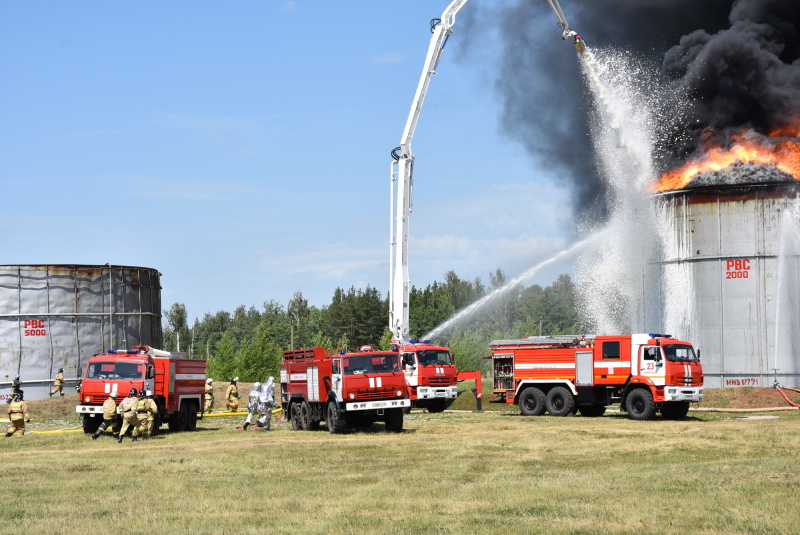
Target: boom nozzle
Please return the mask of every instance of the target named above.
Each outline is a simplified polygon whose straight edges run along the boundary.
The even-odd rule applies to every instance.
[[[576,48],[576,49],[579,53],[583,53],[585,51],[586,47],[584,40],[578,35],[576,34],[574,37],[574,44]]]
[[[558,25],[562,31],[562,39],[566,40],[571,37],[574,39],[574,43],[577,50],[580,54],[585,51],[586,46],[582,38],[574,31],[570,29],[568,23],[558,2],[558,0],[547,0],[558,20]]]

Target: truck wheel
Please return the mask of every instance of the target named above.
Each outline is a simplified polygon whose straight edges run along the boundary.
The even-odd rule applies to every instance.
[[[346,421],[344,415],[338,410],[333,402],[329,402],[327,408],[327,416],[326,421],[329,432],[333,434],[340,434],[345,432],[346,428]]]
[[[688,413],[690,404],[687,402],[667,402],[662,405],[660,412],[665,419],[674,420],[680,420],[686,417]]]
[[[526,387],[520,395],[519,401],[520,413],[524,416],[537,416],[542,415],[545,411],[545,395],[543,391],[536,387]]]
[[[160,414],[156,414],[154,422],[152,431],[151,436],[155,436],[158,435],[162,423]]]
[[[429,413],[439,413],[444,411],[446,407],[447,403],[445,399],[437,399],[429,400],[428,404],[427,409]]]
[[[648,389],[642,388],[636,388],[628,394],[625,405],[630,418],[636,420],[648,420],[653,418],[656,411],[656,407],[652,395]]]
[[[579,413],[583,416],[588,417],[599,417],[603,415],[606,411],[606,407],[602,405],[598,404],[594,404],[590,405],[580,405],[578,408]]]
[[[187,414],[186,429],[188,431],[195,431],[197,426],[197,406],[193,403],[186,403]]]
[[[93,417],[88,414],[83,414],[83,429],[84,433],[94,433],[99,427],[103,420],[98,416]]]
[[[402,432],[403,428],[403,414],[402,409],[390,409],[386,411],[385,422],[386,430],[390,432]]]
[[[185,430],[187,421],[187,413],[185,410],[185,406],[182,406],[181,409],[172,414],[169,420],[168,424],[170,432],[181,432]]]
[[[301,429],[305,431],[311,430],[310,429],[311,420],[310,415],[310,409],[308,405],[307,401],[303,401],[300,407],[300,419]]]
[[[559,386],[551,389],[548,393],[545,401],[547,412],[553,416],[566,416],[571,413],[574,413],[575,407],[575,401],[573,396],[570,391],[563,387]]]
[[[302,430],[300,410],[300,403],[295,402],[290,405],[290,417],[292,425],[292,430],[297,431]]]

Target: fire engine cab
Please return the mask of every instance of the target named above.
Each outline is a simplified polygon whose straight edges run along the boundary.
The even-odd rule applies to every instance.
[[[506,402],[518,404],[522,415],[540,415],[546,412],[555,416],[574,415],[576,410],[583,416],[602,416],[609,405],[616,403],[634,420],[652,419],[658,411],[665,419],[682,419],[688,412],[690,403],[703,401],[703,374],[698,355],[690,343],[659,334],[632,334],[628,335],[542,336],[511,340],[496,340],[491,343],[493,378],[493,392]]]

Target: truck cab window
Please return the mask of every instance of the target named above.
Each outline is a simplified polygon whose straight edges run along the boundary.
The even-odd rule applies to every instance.
[[[693,347],[690,345],[682,345],[675,344],[663,346],[667,360],[671,362],[699,362],[699,359],[694,351]]]
[[[653,361],[660,361],[661,360],[659,351],[659,347],[644,347],[643,350],[643,359]]]
[[[603,359],[614,359],[618,360],[620,357],[620,342],[617,341],[613,342],[609,342],[607,341],[602,343],[602,349]]]
[[[412,368],[412,369],[416,367],[415,359],[414,357],[414,353],[405,353],[402,355],[402,359],[403,367],[408,367]]]

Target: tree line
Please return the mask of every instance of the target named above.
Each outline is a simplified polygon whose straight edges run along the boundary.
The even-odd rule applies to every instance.
[[[176,303],[164,312],[164,350],[185,352],[192,358],[208,358],[208,377],[226,381],[237,376],[244,382],[263,381],[269,375],[277,377],[283,350],[311,347],[322,347],[352,351],[364,344],[391,350],[391,333],[388,327],[388,297],[383,297],[377,289],[368,286],[364,288],[336,289],[329,304],[318,307],[310,305],[299,290],[285,306],[273,300],[265,301],[261,308],[239,306],[233,312],[221,311],[206,314],[189,325],[189,315],[184,304]],[[479,277],[472,280],[461,279],[453,270],[445,273],[443,282],[436,281],[423,288],[412,287],[410,294],[410,335],[418,339],[478,300],[494,295],[485,304],[436,336],[433,342],[450,348],[459,370],[489,370],[489,362],[480,358],[488,355],[490,340],[538,335],[577,333],[582,330],[576,310],[574,285],[567,274],[560,275],[549,287],[535,285],[506,288],[507,278],[501,269],[489,274],[488,286]]]

